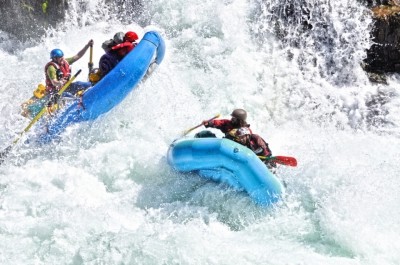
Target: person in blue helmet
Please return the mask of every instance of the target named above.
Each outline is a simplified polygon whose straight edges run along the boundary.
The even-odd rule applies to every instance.
[[[62,50],[58,49],[53,49],[50,53],[50,57],[51,61],[46,64],[45,67],[46,87],[46,91],[50,96],[56,94],[64,85],[71,77],[71,65],[78,60],[85,54],[89,47],[93,45],[93,40],[90,40],[84,47],[84,48],[75,55],[71,57],[64,58],[64,54]],[[78,81],[70,84],[70,86],[64,91],[74,95],[80,90],[84,90],[91,86],[91,82],[82,82]]]

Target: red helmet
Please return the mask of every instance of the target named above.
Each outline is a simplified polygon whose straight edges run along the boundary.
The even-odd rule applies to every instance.
[[[125,33],[124,39],[125,41],[134,42],[139,39],[137,34],[136,33],[132,31],[129,31]]]

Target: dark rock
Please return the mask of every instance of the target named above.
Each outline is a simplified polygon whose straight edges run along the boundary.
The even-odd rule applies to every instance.
[[[22,41],[38,39],[42,37],[48,28],[57,27],[60,23],[64,22],[65,16],[68,10],[68,0],[0,0],[0,10],[1,14],[0,21],[0,30],[8,33]],[[102,8],[107,8],[111,19],[118,20],[126,24],[131,23],[135,21],[143,26],[148,25],[149,16],[143,16],[144,7],[142,0],[105,0],[106,5]],[[79,3],[79,12],[86,13],[87,11],[85,3]]]
[[[0,11],[2,15],[1,17],[0,30],[7,32],[15,36],[22,41],[29,39],[36,39],[42,36],[47,28],[56,26],[60,22],[64,20],[66,8],[68,10],[68,5],[67,0],[10,0],[2,0],[0,3]]]
[[[381,5],[371,9],[374,17],[374,26],[371,33],[374,43],[367,51],[367,57],[364,61],[364,69],[368,72],[370,77],[382,76],[385,73],[400,73],[400,7],[395,5]],[[371,81],[376,81],[374,77]]]

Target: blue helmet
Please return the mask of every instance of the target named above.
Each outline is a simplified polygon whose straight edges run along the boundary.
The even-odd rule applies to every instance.
[[[50,53],[50,58],[52,59],[58,57],[63,57],[64,55],[62,51],[63,50],[57,49],[53,49]]]

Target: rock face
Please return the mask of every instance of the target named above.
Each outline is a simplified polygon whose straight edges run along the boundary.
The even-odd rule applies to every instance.
[[[49,27],[56,27],[58,23],[63,22],[69,6],[68,3],[72,3],[73,0],[0,0],[0,30],[4,31],[11,34],[21,40],[36,39],[40,38]],[[144,21],[144,17],[139,17],[143,12],[143,4],[142,0],[105,0],[105,5],[99,8],[107,8],[112,15],[112,19],[120,20],[123,23],[130,23],[133,21],[144,24],[149,21]],[[88,2],[79,2],[82,14],[87,11],[85,7]]]
[[[0,30],[10,33],[20,39],[25,40],[31,38],[37,38],[43,35],[46,29],[50,26],[54,26],[59,22],[63,21],[65,12],[68,8],[68,4],[67,0],[1,0],[0,3],[1,21],[0,26]]]
[[[367,57],[365,60],[365,70],[368,72],[377,73],[400,72],[400,6],[395,5],[396,2],[391,2],[391,5],[381,5],[371,9],[375,20],[373,29],[371,33],[374,43],[367,52]]]

